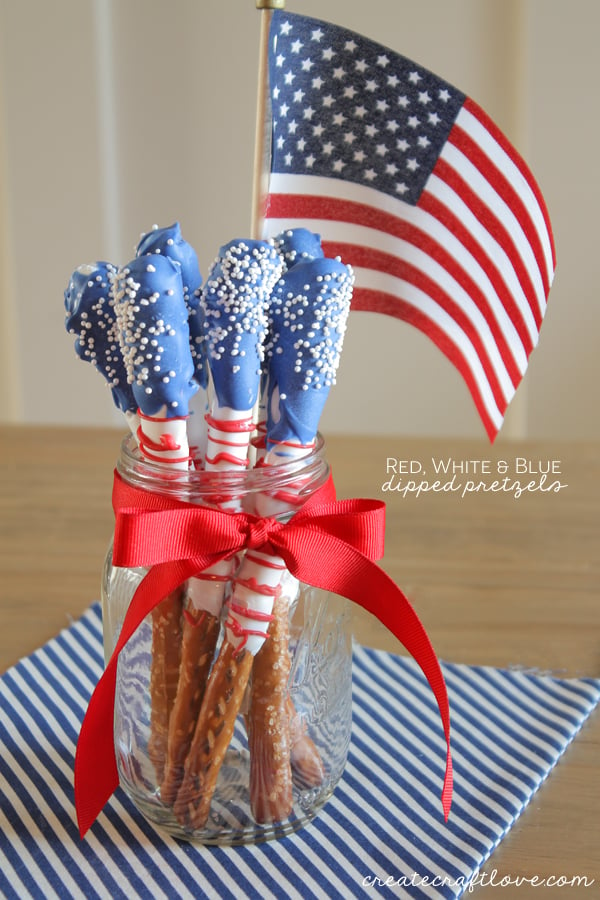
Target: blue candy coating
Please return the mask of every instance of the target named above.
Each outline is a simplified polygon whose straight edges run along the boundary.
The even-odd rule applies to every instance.
[[[163,254],[181,265],[183,288],[186,300],[199,291],[202,281],[197,255],[194,249],[182,236],[180,224],[176,221],[173,225],[161,228],[155,227],[141,238],[136,251],[137,256],[152,254]]]
[[[279,442],[309,444],[317,434],[319,420],[330,389],[334,383],[344,337],[353,287],[353,274],[351,269],[336,259],[316,258],[293,266],[281,277],[272,294],[270,313],[271,339],[267,346],[269,361],[269,394],[267,406],[267,449]]]
[[[195,368],[195,379],[201,387],[206,388],[208,380],[208,374],[203,345],[202,313],[200,307],[200,291],[202,280],[197,255],[193,247],[182,236],[180,224],[177,222],[170,226],[161,228],[155,227],[141,238],[137,248],[137,256],[161,253],[181,265],[184,296],[188,309],[190,336],[190,346]]]
[[[127,374],[120,347],[119,332],[111,290],[111,279],[116,275],[116,267],[107,262],[100,261],[90,266],[82,266],[75,270],[64,293],[65,312],[65,324],[67,331],[76,335],[75,350],[79,357],[95,366],[108,383],[116,406],[123,412],[135,412],[137,404],[127,380]]]
[[[274,238],[275,247],[283,257],[286,268],[290,268],[296,264],[318,258],[322,258],[324,254],[321,245],[321,236],[305,228],[295,228],[283,231]]]
[[[271,292],[281,273],[283,266],[282,259],[271,242],[238,238],[221,247],[202,291],[201,301],[206,354],[219,406],[240,410],[252,409],[257,399],[263,355],[263,343],[267,325],[266,310]]]
[[[189,342],[188,312],[184,298],[181,266],[166,256],[160,255],[135,257],[119,274],[119,320],[128,375],[139,409],[146,415],[164,415],[168,418],[188,415],[189,398],[199,389],[193,380],[194,369]]]

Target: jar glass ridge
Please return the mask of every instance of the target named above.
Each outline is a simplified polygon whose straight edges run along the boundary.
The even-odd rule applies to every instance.
[[[318,588],[302,584],[286,572],[281,593],[286,594],[289,629],[289,672],[286,688],[293,715],[293,732],[313,744],[321,765],[320,778],[306,777],[306,770],[292,766],[292,809],[283,821],[256,821],[251,802],[251,765],[247,726],[248,697],[252,676],[221,767],[206,823],[199,828],[184,827],[174,814],[172,806],[162,801],[159,780],[149,750],[152,714],[153,622],[149,614],[119,655],[114,722],[115,749],[121,785],[145,817],[178,838],[210,844],[235,844],[256,842],[288,834],[310,821],[331,795],[345,768],[351,732],[351,640],[348,601]],[[294,491],[305,500],[324,484],[329,475],[323,439],[319,437],[313,453],[283,465],[255,467],[244,471],[173,470],[142,460],[132,438],[124,440],[116,470],[124,481],[133,486],[177,500],[234,512],[235,507],[253,514],[260,505],[260,498]],[[102,607],[106,659],[110,658],[132,596],[148,570],[113,567],[109,548],[102,577]],[[224,637],[224,612],[215,656]],[[284,521],[293,514],[289,511],[276,517]],[[225,602],[232,587],[229,582],[225,594]]]

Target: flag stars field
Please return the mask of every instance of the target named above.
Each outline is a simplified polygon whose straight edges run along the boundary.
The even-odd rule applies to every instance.
[[[390,69],[391,59],[388,53],[362,54],[357,58],[358,43],[352,39],[342,43],[329,40],[324,46],[325,31],[321,28],[313,29],[308,38],[294,36],[291,22],[281,24],[280,35],[289,37],[289,42],[282,45],[275,58],[275,68],[284,70],[283,78],[277,79],[273,91],[273,98],[281,101],[278,115],[273,123],[276,136],[274,145],[286,167],[293,167],[296,155],[306,157],[297,161],[298,167],[318,170],[320,164],[327,163],[327,173],[350,173],[365,183],[388,179],[390,192],[399,193],[406,189],[404,183],[397,184],[394,179],[400,169],[399,162],[390,165],[386,158],[393,152],[411,149],[414,155],[409,170],[420,169],[419,152],[426,152],[432,141],[422,132],[425,127],[436,128],[442,121],[434,112],[424,124],[417,115],[411,114],[402,122],[390,110],[410,110],[411,105],[429,107],[433,102],[430,92],[420,88],[423,77],[414,67],[404,73],[404,79]],[[331,148],[341,143],[350,150],[360,140],[375,140],[374,154],[387,164],[380,167],[368,164],[365,155],[336,153],[333,157]],[[312,130],[297,139],[302,128],[295,117],[287,126],[288,134],[296,143],[287,145],[281,131],[281,120],[304,105],[302,119],[312,124]],[[311,71],[310,56],[303,60],[302,53],[310,43],[321,44],[321,61],[317,74],[309,78],[304,74]],[[414,142],[393,145],[385,142],[408,128],[420,132]],[[347,126],[350,119],[363,123],[363,131],[359,132]],[[451,92],[444,86],[440,92],[447,103]],[[326,83],[332,88],[325,96],[321,96],[321,90]],[[374,74],[386,70],[384,81]],[[298,61],[295,66],[289,65],[293,57]],[[373,95],[368,104],[364,101],[368,95]],[[389,136],[382,141],[381,136],[384,131]],[[420,85],[417,91],[410,85]]]

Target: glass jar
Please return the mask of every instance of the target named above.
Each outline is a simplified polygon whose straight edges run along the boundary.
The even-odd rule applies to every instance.
[[[236,844],[256,842],[289,834],[309,822],[331,795],[345,768],[351,732],[351,642],[349,604],[345,599],[297,581],[265,554],[246,551],[193,578],[149,614],[119,654],[114,723],[115,750],[121,786],[146,818],[178,838],[209,844]],[[127,483],[151,492],[236,514],[236,510],[273,516],[284,522],[293,514],[290,499],[302,502],[326,482],[329,472],[321,437],[307,457],[281,465],[256,467],[242,472],[169,469],[141,459],[132,439],[124,440],[116,470]],[[241,584],[253,586],[263,577],[273,587],[269,635],[255,656],[239,646],[231,654],[231,613]],[[131,598],[148,570],[112,566],[112,546],[106,557],[102,581],[102,604],[105,658],[111,657]],[[287,498],[287,512],[273,513],[273,498]],[[205,708],[211,705],[223,715],[216,725]],[[228,679],[222,699],[215,686],[220,679]],[[244,579],[245,566],[254,564],[254,579]],[[219,660],[230,653],[224,668]],[[237,692],[238,701],[227,699]]]

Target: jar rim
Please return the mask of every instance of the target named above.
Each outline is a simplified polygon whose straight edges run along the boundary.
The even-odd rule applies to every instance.
[[[267,492],[282,488],[295,482],[299,476],[311,483],[321,483],[330,471],[325,458],[325,440],[319,432],[312,450],[304,456],[281,463],[233,470],[225,469],[209,470],[202,468],[181,469],[150,461],[143,457],[133,436],[129,434],[123,438],[116,469],[127,482],[156,493],[178,494],[182,492],[192,500],[216,492],[234,495]]]

